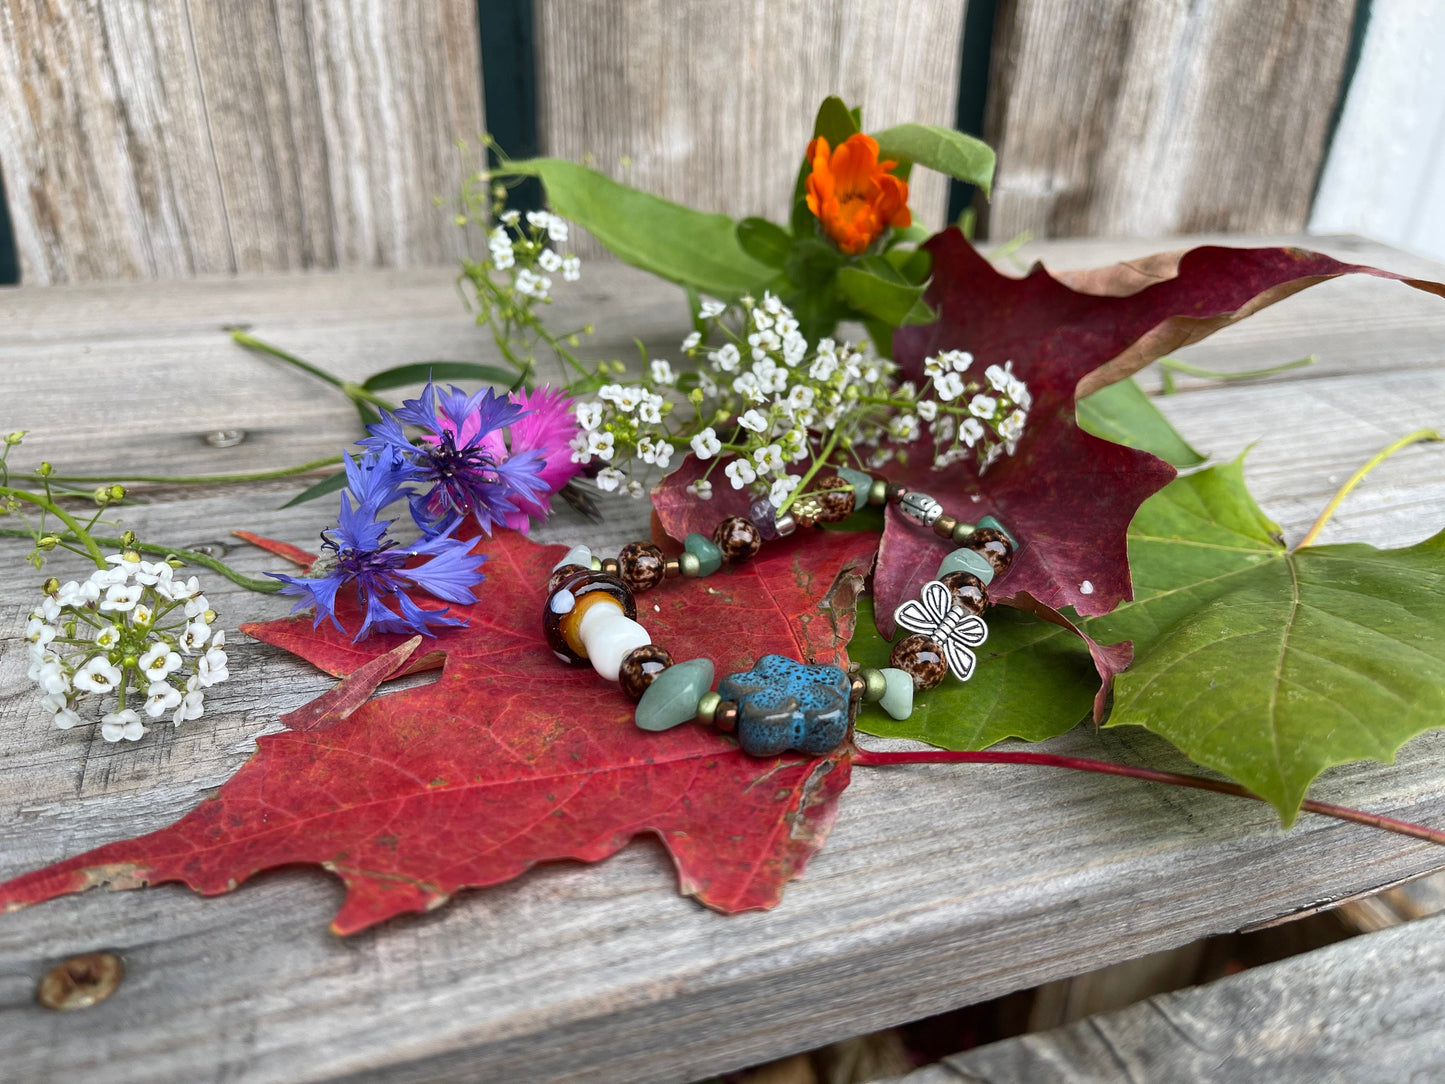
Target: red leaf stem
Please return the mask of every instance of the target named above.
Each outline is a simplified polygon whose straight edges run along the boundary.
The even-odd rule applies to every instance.
[[[1062,768],[1114,775],[1211,791],[1261,801],[1265,800],[1237,784],[1191,775],[1082,758],[1043,753],[992,751],[958,751],[936,750],[895,752],[873,751],[859,748],[852,757],[854,766],[883,766],[905,764],[959,763],[1009,763]],[[1305,800],[1301,808],[1308,812],[1362,824],[1445,846],[1445,833],[1419,824],[1330,803]]]

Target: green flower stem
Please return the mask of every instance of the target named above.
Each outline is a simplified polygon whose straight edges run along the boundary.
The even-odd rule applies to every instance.
[[[69,528],[99,569],[107,568],[108,564],[95,539],[80,524],[75,518],[61,508],[52,500],[24,490],[11,487],[0,487],[0,496],[10,497],[33,504],[54,515]],[[21,537],[35,537],[34,532],[22,528],[5,532]]]
[[[121,550],[128,548],[141,552],[164,557],[174,556],[191,564],[211,569],[241,587],[259,593],[277,593],[283,585],[279,581],[252,578],[236,571],[217,559],[196,551],[150,543],[136,542],[127,547],[124,539],[118,538],[84,535],[83,541],[87,542],[87,553],[95,559],[98,567],[103,569],[109,567],[98,546],[102,545]],[[33,537],[33,532],[24,529],[0,528],[0,537]],[[74,531],[74,521],[69,519],[69,523]]]
[[[341,464],[344,457],[336,455],[294,466],[265,471],[193,476],[136,475],[112,476],[79,476],[53,475],[51,481],[87,484],[100,484],[114,482],[172,484],[238,484],[285,478],[308,473],[330,466]]]
[[[841,428],[836,428],[831,432],[828,442],[809,468],[803,475],[799,483],[785,499],[775,514],[779,519],[787,512],[797,497],[805,491],[807,486],[826,463],[837,446],[841,432]]]
[[[1436,442],[1444,439],[1438,431],[1431,429],[1421,429],[1404,436],[1380,451],[1357,470],[1330,500],[1317,519],[1297,545],[1296,550],[1306,548],[1313,545],[1321,531],[1347,496],[1363,479],[1373,469],[1395,453],[1412,444],[1424,441]]]
[[[854,765],[873,766],[934,763],[1004,763],[1054,767],[1108,774],[1217,792],[1260,801],[1266,800],[1237,784],[1196,776],[1089,759],[1040,753],[993,751],[956,751],[932,750],[913,752],[888,752],[857,749],[853,757]],[[1306,800],[1300,805],[1304,811],[1362,824],[1445,846],[1445,833],[1422,825],[1329,803]]]
[[[343,380],[308,362],[275,346],[258,339],[241,329],[232,329],[232,338],[239,345],[276,358],[296,367],[338,388],[353,402],[364,402],[391,411],[396,409],[389,401],[374,394],[361,385]]]

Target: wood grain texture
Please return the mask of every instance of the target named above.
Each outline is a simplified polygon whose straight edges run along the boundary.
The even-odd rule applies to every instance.
[[[432,199],[454,193],[469,163],[452,141],[475,138],[483,128],[476,6],[471,0],[397,6],[381,0],[280,0],[273,4],[213,4],[179,0],[103,3],[93,0],[7,0],[0,8],[0,148],[24,281],[42,283],[124,278],[176,278],[213,272],[421,265],[448,261],[458,252],[456,227]]]
[[[874,131],[908,120],[953,127],[964,4],[958,0],[753,0],[729,5],[700,0],[627,0],[603,4],[577,0],[537,0],[538,131],[544,154],[587,161],[620,181],[703,210],[787,220],[795,177],[821,100],[834,93],[863,108],[864,129]],[[947,202],[944,178],[920,168],[911,181],[910,203],[919,220],[935,228],[942,224]]]
[[[1440,1006],[1445,989],[1445,917],[1434,917],[1336,944],[1196,988],[1154,996],[1126,1009],[1090,1017],[1067,1027],[989,1044],[897,1079],[892,1084],[1030,1084],[1041,1081],[1075,1084],[1129,1080],[1208,1084],[1253,1084],[1260,1081],[1438,1080],[1445,1074],[1445,1051],[1438,1040],[1445,1018]]]
[[[1262,5],[1249,0],[1006,0],[998,6],[985,131],[1000,156],[997,180],[987,212],[988,236],[1001,241],[1028,229],[1036,236],[1151,236],[1215,230],[1256,232],[1303,229],[1307,219],[1348,48],[1356,0],[1296,0]]]
[[[705,1076],[1291,913],[1442,866],[1438,848],[1310,817],[1286,834],[1265,807],[1224,797],[1066,773],[991,766],[976,770],[858,770],[828,844],[774,912],[720,917],[679,896],[665,852],[641,840],[598,867],[563,862],[341,942],[324,931],[341,891],[325,874],[287,869],[257,877],[234,894],[204,900],[177,886],[114,894],[95,892],[0,916],[0,1025],[9,1076],[55,1082],[104,1071],[108,1080],[679,1081]],[[20,463],[43,455],[69,468],[100,468],[117,457],[135,469],[206,471],[277,466],[333,453],[356,432],[353,413],[310,379],[235,347],[219,328],[233,320],[352,379],[385,365],[436,357],[497,361],[440,271],[358,273],[0,290],[0,379],[7,391],[6,427],[31,428]],[[1197,386],[1160,402],[1199,447],[1226,455],[1261,435],[1247,473],[1266,510],[1298,538],[1340,476],[1421,418],[1445,416],[1445,305],[1395,284],[1358,281],[1320,286],[1252,319],[1261,343],[1297,354],[1328,346],[1332,366],[1248,387]],[[234,678],[215,692],[204,719],[125,749],[51,727],[24,677],[23,615],[34,602],[20,542],[1,541],[0,622],[0,877],[170,822],[240,767],[256,735],[331,683],[296,660],[238,635],[228,645]],[[226,538],[238,526],[307,546],[331,514],[322,504],[276,511],[299,483],[233,489],[137,488],[147,504],[121,510],[127,524],[160,541],[221,544],[247,573],[279,568],[276,560]],[[591,265],[558,306],[600,325],[597,353],[629,356],[632,333],[665,357],[688,327],[681,292],[625,268]],[[1445,452],[1422,446],[1389,461],[1345,505],[1335,536],[1393,545],[1416,540],[1445,520]],[[1350,765],[1327,771],[1314,796],[1437,824],[1445,823],[1445,733],[1410,742],[1394,766]],[[121,953],[128,976],[118,995],[84,1013],[55,1015],[33,1004],[34,982],[58,959],[101,948]],[[1179,754],[1147,733],[1078,731],[1050,744],[1053,751],[1187,769]],[[542,540],[607,545],[645,530],[646,504],[615,500],[603,531],[565,510],[537,532]],[[236,591],[207,576],[207,594],[227,627],[284,612],[285,601]],[[1037,246],[1043,257],[1106,262],[1172,245]],[[1358,259],[1403,269],[1406,259],[1375,246],[1339,241]],[[248,430],[241,446],[216,450],[201,435],[226,426]],[[1318,327],[1331,310],[1348,311],[1361,339]],[[1213,339],[1190,349],[1191,361],[1214,365]]]

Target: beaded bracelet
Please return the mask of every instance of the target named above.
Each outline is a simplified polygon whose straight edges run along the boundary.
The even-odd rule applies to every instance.
[[[547,585],[542,626],[548,643],[559,659],[571,665],[589,665],[638,702],[635,721],[643,730],[660,731],[694,720],[735,734],[744,753],[768,757],[791,749],[814,756],[830,752],[846,739],[860,703],[873,701],[898,720],[911,714],[914,692],[936,687],[950,671],[962,681],[972,676],[975,659],[971,649],[983,643],[988,632],[981,615],[989,604],[987,586],[1010,568],[1017,543],[992,515],[970,525],[945,514],[932,496],[842,467],[837,476],[821,480],[818,492],[798,498],[790,512],[779,518],[766,498],[752,502],[748,518],[729,516],[716,525],[711,539],[696,532],[685,538],[683,554],[669,558],[652,542],[629,542],[615,558],[598,559],[584,546],[573,547],[553,569]],[[779,655],[764,655],[752,669],[724,677],[713,692],[714,664],[703,657],[676,663],[637,620],[635,595],[674,577],[700,578],[755,556],[764,542],[791,535],[797,528],[844,521],[862,506],[892,503],[910,521],[959,546],[944,558],[933,580],[895,612],[896,622],[910,633],[893,645],[888,669],[862,668],[850,675],[838,666],[802,663]]]

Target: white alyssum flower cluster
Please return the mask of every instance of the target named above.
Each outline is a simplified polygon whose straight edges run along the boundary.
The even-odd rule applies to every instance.
[[[197,577],[180,578],[171,562],[144,562],[134,550],[106,557],[111,567],[95,571],[86,581],[47,582],[45,596],[31,614],[26,629],[30,660],[28,677],[40,686],[44,705],[52,714],[57,728],[66,729],[88,722],[77,709],[87,695],[109,708],[99,719],[103,738],[109,742],[136,741],[149,731],[144,720],[169,716],[175,726],[203,716],[205,690],[229,678],[224,631],[211,628],[216,616],[202,592]]]
[[[699,361],[698,371],[677,375],[669,361],[651,360],[637,384],[603,384],[593,400],[580,402],[575,411],[581,432],[572,445],[574,462],[603,464],[595,479],[603,491],[644,492],[638,475],[655,466],[665,473],[678,449],[686,448],[709,467],[688,489],[702,499],[709,499],[715,482],[751,492],[782,515],[824,461],[852,460],[874,470],[910,453],[927,436],[933,444],[933,466],[939,470],[973,455],[983,471],[1001,455],[1013,453],[1022,437],[1032,399],[1027,387],[1012,371],[1013,362],[986,367],[983,384],[970,377],[975,358],[965,351],[945,351],[925,360],[922,386],[897,379],[897,366],[873,354],[866,343],[856,346],[824,337],[810,347],[793,312],[771,293],[759,301],[743,298],[741,327],[736,331],[724,319],[728,308],[718,301],[703,300],[697,315],[698,328],[682,341],[683,353]],[[683,395],[694,410],[681,425],[673,407]]]
[[[982,472],[1003,455],[1014,455],[1025,428],[1033,399],[1026,385],[1013,372],[1011,359],[1002,366],[992,364],[985,368],[983,385],[966,377],[975,362],[971,353],[956,350],[945,351],[924,360],[925,385],[917,394],[916,410],[898,415],[894,425],[917,434],[924,429],[934,442],[934,469],[941,469],[973,456]]]
[[[551,298],[552,275],[560,273],[564,282],[576,282],[580,277],[580,258],[569,253],[564,255],[548,245],[561,246],[566,244],[569,234],[568,222],[547,211],[526,212],[524,227],[522,214],[515,210],[501,212],[488,237],[488,258],[484,264],[492,270],[510,273],[512,290],[521,298],[545,302]]]

